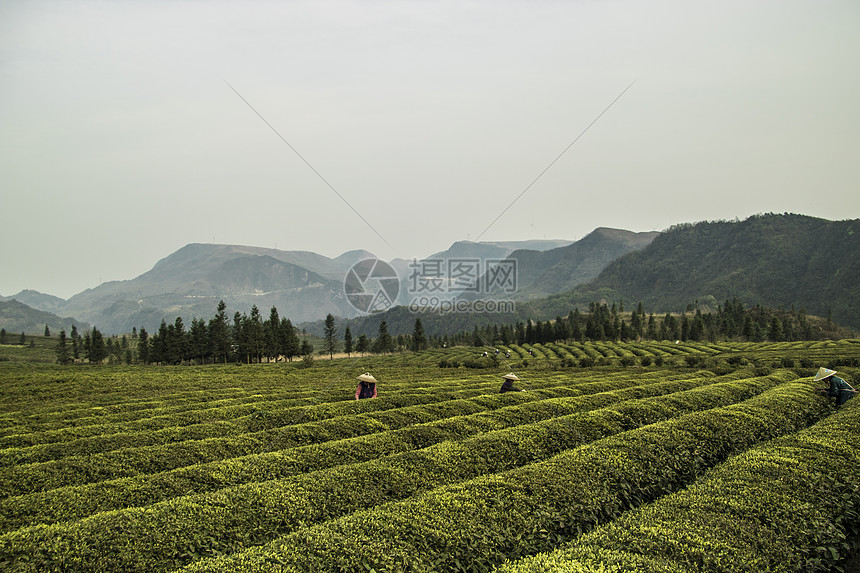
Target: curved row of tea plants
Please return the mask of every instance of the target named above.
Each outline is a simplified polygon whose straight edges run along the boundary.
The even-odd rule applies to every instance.
[[[456,414],[457,409],[449,410],[443,404],[449,400],[474,398],[480,400],[494,395],[499,382],[470,383],[465,390],[452,390],[448,383],[435,391],[417,392],[413,390],[386,394],[384,399],[326,403],[286,409],[282,411],[257,412],[247,420],[249,432],[229,437],[179,441],[162,445],[119,448],[91,455],[73,455],[49,461],[15,465],[0,469],[0,498],[57,488],[66,485],[77,485],[143,474],[157,473],[191,465],[376,432]],[[597,392],[602,384],[618,386],[639,384],[642,380],[617,373],[610,373],[597,377],[603,382],[579,382],[586,390],[566,387],[571,381],[563,376],[555,376],[546,381],[543,388],[532,388],[528,394],[516,393],[517,398],[507,397],[506,401],[579,395],[584,391]],[[659,372],[646,374],[642,379],[657,380],[661,376]]]
[[[847,403],[843,409],[805,430],[762,444],[726,461],[685,490],[669,495],[592,531],[563,548],[498,567],[498,573],[605,572],[647,571],[657,573],[696,571],[704,573],[732,572],[829,571],[857,548],[860,525],[860,452],[856,446],[860,438],[860,404]]]
[[[498,474],[488,474],[460,484],[440,488],[406,500],[363,511],[294,532],[264,546],[225,557],[201,560],[183,569],[188,572],[341,571],[343,567],[382,571],[485,571],[508,558],[548,550],[636,506],[676,490],[695,479],[708,468],[762,440],[792,432],[821,418],[828,408],[804,383],[788,383],[747,401],[730,406],[690,414],[602,439],[560,454],[548,460]]]
[[[717,378],[703,372],[692,378],[682,377],[661,382],[656,379],[614,381],[612,391],[595,393],[605,387],[605,381],[576,386],[580,396],[561,398],[546,398],[546,391],[489,395],[466,401],[449,401],[442,404],[447,412],[455,415],[428,422],[425,417],[413,416],[416,407],[389,412],[400,416],[386,419],[387,426],[399,428],[353,438],[327,441],[313,445],[190,466],[164,472],[110,480],[78,486],[69,486],[0,500],[0,532],[32,524],[79,519],[98,512],[150,504],[181,495],[205,492],[250,482],[284,478],[300,473],[349,462],[353,463],[426,446],[450,439],[460,439],[484,432],[537,422],[551,418],[608,406],[621,401],[673,393],[709,384],[742,378],[742,372]],[[343,424],[354,424],[360,420],[357,415]]]
[[[441,411],[438,405],[459,397],[486,397],[486,390],[479,389],[417,394],[396,394],[383,399],[328,403],[298,408],[287,412],[266,412],[252,420],[266,429],[224,437],[174,442],[161,445],[120,448],[92,455],[73,455],[49,461],[16,465],[0,468],[0,496],[17,495],[59,487],[164,471],[195,464],[309,444],[319,441],[346,437],[388,429],[394,424],[408,424],[420,420],[426,421],[453,414]],[[579,391],[561,388],[554,393],[551,389],[544,390],[543,396],[579,394]],[[405,414],[397,411],[410,407]]]
[[[233,551],[310,523],[322,521],[391,500],[402,499],[437,486],[498,471],[554,455],[568,447],[688,411],[736,401],[779,383],[777,377],[728,382],[658,398],[628,401],[606,409],[572,415],[501,431],[490,432],[459,442],[449,442],[364,463],[347,465],[301,475],[293,479],[249,484],[209,494],[179,498],[149,507],[99,514],[79,522],[27,528],[0,537],[0,558],[27,571],[26,556],[36,552],[43,557],[37,567],[50,568],[71,558],[77,571],[95,567],[127,571],[158,571],[195,558],[195,553]],[[361,484],[375,484],[374,488],[363,488]],[[65,550],[75,547],[74,556]]]

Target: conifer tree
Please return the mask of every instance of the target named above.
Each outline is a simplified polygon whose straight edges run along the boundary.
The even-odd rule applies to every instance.
[[[352,334],[349,326],[346,326],[344,334],[344,351],[349,357],[354,349]]]
[[[209,344],[209,348],[214,361],[226,363],[230,352],[230,337],[228,319],[226,312],[226,305],[222,299],[218,303],[216,315],[209,322],[208,330]]]
[[[105,359],[107,355],[106,352],[106,347],[102,333],[94,326],[91,330],[87,358],[91,364],[95,364],[99,363]]]
[[[146,364],[150,364],[149,339],[148,333],[142,326],[138,335],[138,358],[141,363]]]
[[[377,337],[373,345],[373,351],[379,353],[385,353],[393,351],[393,340],[387,329],[387,322],[383,319],[379,324]]]
[[[356,351],[362,354],[366,353],[370,348],[370,342],[366,335],[361,334],[358,339],[356,347]]]
[[[413,350],[417,352],[421,350],[427,346],[427,340],[422,322],[421,322],[420,318],[416,318],[412,335],[412,340]]]
[[[291,362],[292,358],[300,354],[300,342],[295,329],[290,320],[282,317],[280,329],[280,353],[284,356]]]
[[[59,335],[59,339],[56,347],[57,361],[59,364],[64,365],[69,364],[71,361],[68,350],[66,335],[65,331],[61,330]]]
[[[333,359],[333,354],[336,348],[337,344],[335,321],[333,315],[329,313],[325,318],[324,335],[324,349],[330,353],[330,359]]]

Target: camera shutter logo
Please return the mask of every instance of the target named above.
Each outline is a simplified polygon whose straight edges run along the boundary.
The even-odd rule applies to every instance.
[[[359,311],[370,314],[381,312],[389,309],[395,304],[400,288],[400,280],[395,269],[387,262],[374,258],[360,260],[350,268],[344,280],[344,291],[349,302]]]

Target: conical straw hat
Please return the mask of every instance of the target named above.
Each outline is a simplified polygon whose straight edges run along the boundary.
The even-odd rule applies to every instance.
[[[508,374],[502,377],[505,379],[512,380],[521,380],[512,372]]]
[[[829,377],[837,373],[836,371],[821,367],[815,376],[813,381],[819,381]]]
[[[378,381],[369,373],[365,373],[361,375],[356,378],[361,381],[368,382],[376,383]]]

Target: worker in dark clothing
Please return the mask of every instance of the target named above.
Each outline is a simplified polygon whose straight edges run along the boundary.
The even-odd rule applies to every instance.
[[[513,386],[513,381],[521,380],[513,373],[509,373],[503,377],[504,381],[499,392],[502,393],[514,391],[517,392],[524,391],[520,389]]]
[[[356,388],[355,395],[355,400],[370,398],[376,398],[377,394],[376,379],[369,373],[365,373],[357,377],[359,382]]]
[[[837,371],[821,367],[815,376],[814,381],[829,380],[829,388],[824,389],[822,388],[817,390],[824,392],[830,397],[835,398],[837,406],[841,406],[857,392],[850,384],[843,379],[835,375]]]

